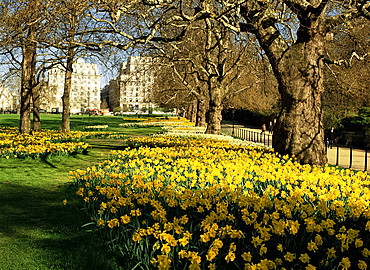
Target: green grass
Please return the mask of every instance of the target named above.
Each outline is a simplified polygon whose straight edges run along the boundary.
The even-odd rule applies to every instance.
[[[68,270],[87,269],[125,269],[124,262],[120,262],[118,257],[113,254],[102,241],[97,232],[89,232],[87,227],[81,226],[91,221],[80,208],[81,204],[75,193],[76,189],[69,178],[69,170],[84,169],[105,160],[111,150],[119,150],[125,147],[123,140],[88,139],[92,147],[87,153],[68,157],[57,157],[42,159],[6,159],[0,158],[0,270],[64,269]],[[84,120],[72,117],[74,129],[79,126],[101,124],[98,120],[109,119],[109,124],[122,122],[122,117],[92,117],[90,124],[85,116]],[[161,131],[161,128],[120,128],[119,131],[129,135],[146,135]],[[43,128],[56,129],[56,120],[61,117],[57,115],[47,115],[46,119],[41,118]],[[17,118],[12,115],[0,115],[0,126],[18,126]],[[62,204],[64,199],[68,199],[67,205]]]
[[[109,127],[103,131],[120,132],[124,129],[118,125],[128,121],[124,121],[122,116],[106,116],[70,115],[70,127],[71,131],[84,131],[86,126],[107,125]],[[43,129],[61,130],[62,115],[60,114],[41,114],[40,118],[42,130]],[[0,114],[0,126],[13,127],[19,127],[20,116],[17,114]],[[125,118],[134,118],[137,116],[125,116]],[[31,121],[32,119],[32,113],[31,115]]]

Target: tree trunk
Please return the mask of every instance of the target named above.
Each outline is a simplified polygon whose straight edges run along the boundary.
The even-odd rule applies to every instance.
[[[70,94],[72,82],[72,75],[73,69],[72,65],[73,63],[73,59],[67,59],[67,66],[65,76],[64,92],[62,98],[63,108],[62,117],[61,132],[66,133],[70,132]]]
[[[323,83],[323,49],[324,41],[319,34],[315,37],[305,42],[293,44],[285,53],[278,64],[276,71],[282,102],[282,108],[275,127],[274,126],[273,145],[274,149],[281,154],[294,154],[300,163],[323,165],[327,162],[324,140],[323,117],[323,113],[321,103],[321,96],[324,90]]]
[[[297,161],[303,164],[324,165],[327,161],[324,141],[323,114],[321,103],[321,96],[324,90],[323,83],[324,42],[327,29],[326,14],[326,1],[316,8],[305,8],[297,5],[297,17],[299,21],[299,27],[296,41],[292,44],[287,43],[275,24],[270,22],[267,17],[258,24],[255,19],[250,16],[264,11],[265,6],[256,5],[248,1],[242,8],[242,13],[246,21],[250,22],[245,30],[254,33],[267,56],[279,84],[278,89],[280,93],[282,102],[282,108],[274,128],[273,143],[274,150],[283,155],[287,154],[295,156]],[[316,1],[307,1],[311,3]]]
[[[210,97],[209,102],[208,119],[206,133],[207,134],[214,134],[219,135],[221,134],[221,130],[222,110],[223,109],[222,100],[221,96],[222,96],[221,88],[219,87],[212,87],[212,84],[209,84],[209,88]]]
[[[61,132],[66,133],[70,132],[70,95],[72,84],[73,62],[74,57],[75,53],[72,44],[74,40],[74,36],[73,35],[75,29],[73,26],[70,30],[71,35],[69,39],[69,44],[67,53],[66,70],[65,76],[64,91],[62,98],[63,108],[62,117]]]
[[[191,118],[192,108],[193,104],[192,103],[188,103],[186,109],[185,114],[185,118],[189,120],[190,122]]]
[[[197,102],[197,111],[196,124],[195,126],[201,127],[205,127],[207,126],[206,119],[206,115],[207,111],[206,107],[206,103],[204,99],[198,99]]]
[[[39,107],[40,109],[40,86],[35,86],[33,83],[32,91],[32,95],[33,113],[33,123],[32,121],[34,131],[41,131],[41,125]]]
[[[194,123],[196,123],[197,117],[197,111],[198,107],[197,106],[197,102],[198,101],[194,100],[191,105],[191,110],[190,121]]]
[[[22,47],[22,52],[23,56],[22,63],[22,71],[20,101],[20,123],[19,132],[23,134],[29,134],[31,131],[30,108],[31,95],[34,79],[34,65],[36,61],[36,43],[33,41],[35,36],[35,32],[34,27],[30,27],[28,30],[27,38],[25,39],[25,43]]]

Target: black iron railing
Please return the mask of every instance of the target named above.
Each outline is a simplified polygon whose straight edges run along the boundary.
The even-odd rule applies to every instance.
[[[361,170],[368,171],[368,149],[362,149],[344,146],[340,145],[336,145],[331,149],[327,149],[328,159],[331,165],[339,166],[346,168],[352,168],[356,170]],[[245,128],[241,128],[229,125],[222,128],[224,131],[238,138],[262,144],[269,147],[272,147],[272,134],[267,131],[263,132],[259,132],[251,129]]]

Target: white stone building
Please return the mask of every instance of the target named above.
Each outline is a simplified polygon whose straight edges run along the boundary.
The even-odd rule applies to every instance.
[[[0,110],[5,111],[12,111],[16,109],[16,104],[17,102],[16,97],[17,99],[16,93],[15,93],[11,91],[7,88],[0,85]]]
[[[87,63],[82,59],[78,59],[76,63],[73,64],[72,83],[70,98],[70,109],[71,113],[75,113],[86,112],[90,109],[100,109],[100,85],[101,75],[99,75],[97,64]],[[62,99],[64,90],[65,70],[61,65],[57,65],[49,71],[48,91],[42,99],[41,107],[45,109],[49,112],[61,112],[63,108]]]
[[[122,110],[127,110],[137,112],[145,112],[155,106],[154,104],[150,102],[150,95],[154,79],[153,78],[153,61],[151,57],[134,56],[130,56],[127,62],[121,64],[120,71],[117,79],[111,81],[109,87],[109,106],[111,110],[119,107]]]

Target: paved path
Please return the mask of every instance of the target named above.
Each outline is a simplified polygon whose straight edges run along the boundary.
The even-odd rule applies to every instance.
[[[352,149],[352,162],[350,158],[351,151],[349,147],[339,147],[339,154],[338,149],[335,145],[333,148],[327,148],[328,164],[333,165],[337,165],[341,167],[348,168],[350,167],[350,163],[352,169],[361,171],[365,170],[365,157],[366,155],[365,150],[357,149]],[[251,135],[254,136],[254,141],[257,137],[257,141],[261,141],[261,137],[259,137],[262,130],[254,127],[237,124],[233,125],[231,121],[222,121],[222,129],[232,135],[233,128],[234,126],[234,135],[245,139],[249,139]],[[262,137],[262,140],[267,145],[272,146],[272,136],[269,136],[269,132],[267,130],[265,133],[266,135]],[[370,172],[370,151],[367,155],[367,172]],[[340,159],[337,162],[337,157]]]

